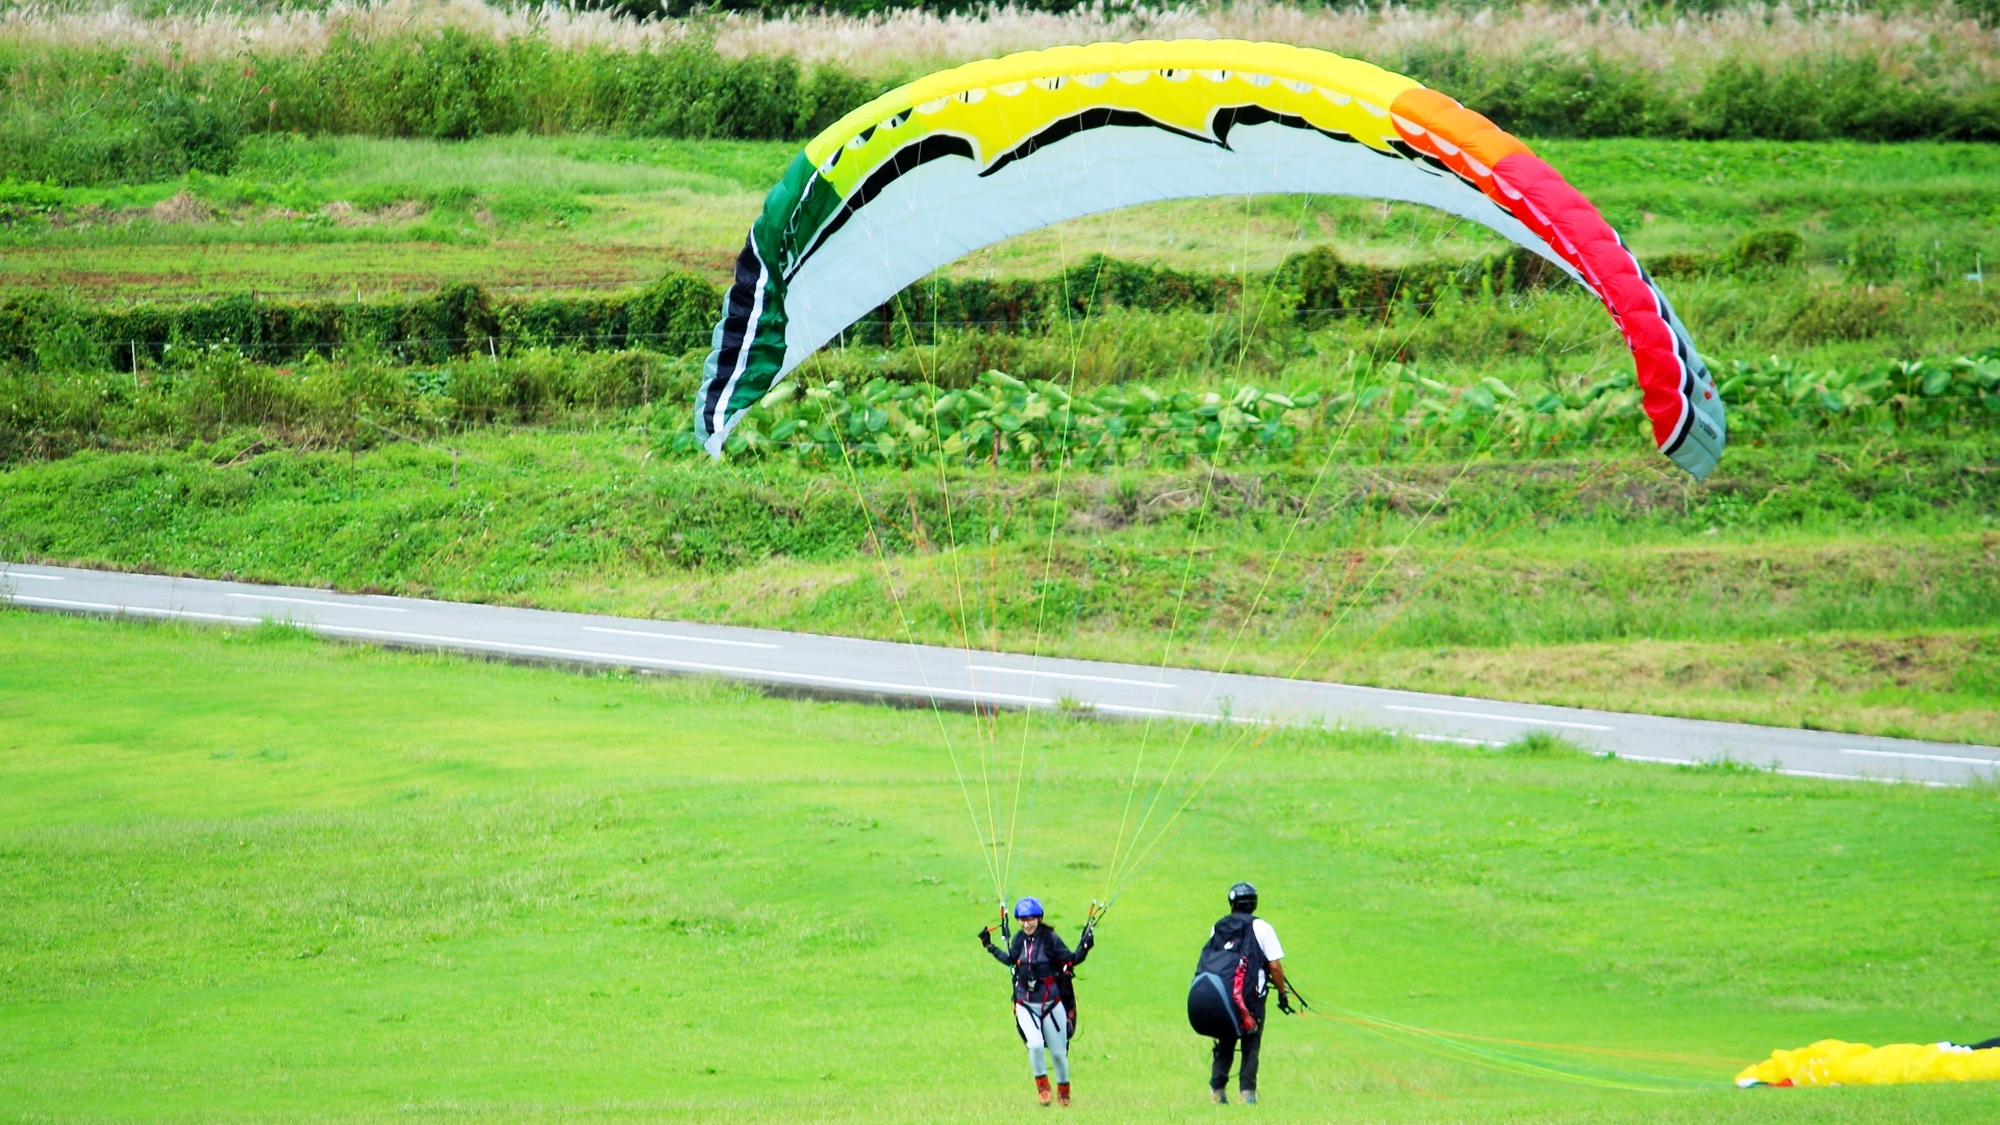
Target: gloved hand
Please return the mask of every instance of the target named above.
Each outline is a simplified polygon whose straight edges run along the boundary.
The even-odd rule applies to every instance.
[[[1287,991],[1281,991],[1277,999],[1277,1003],[1280,1011],[1285,1014],[1289,1015],[1294,1014],[1294,1010],[1291,1005],[1289,995]]]
[[[991,939],[992,926],[981,929],[978,935],[983,945],[989,948],[994,948]]]

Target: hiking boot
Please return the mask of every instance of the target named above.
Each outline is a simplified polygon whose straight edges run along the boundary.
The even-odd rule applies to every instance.
[[[1225,1090],[1221,1088],[1211,1088],[1211,1099],[1214,1104],[1221,1105],[1227,1105],[1228,1101]]]
[[[1052,1104],[1052,1093],[1050,1083],[1045,1076],[1036,1076],[1037,1097],[1040,1105],[1046,1108]]]
[[[1253,1089],[1240,1089],[1241,1098],[1244,1104],[1251,1105],[1257,1104],[1257,1092]]]
[[[1057,1084],[1057,1101],[1060,1106],[1067,1107],[1071,1106],[1071,1088],[1069,1083],[1066,1082]]]

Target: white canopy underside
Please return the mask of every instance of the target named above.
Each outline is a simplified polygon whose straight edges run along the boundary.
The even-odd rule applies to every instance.
[[[972,251],[1042,227],[1087,215],[1168,199],[1265,194],[1313,194],[1381,199],[1424,204],[1481,224],[1577,276],[1538,236],[1468,183],[1428,165],[1305,129],[1267,123],[1234,127],[1227,149],[1157,128],[1115,126],[1079,132],[981,178],[972,159],[945,156],[905,173],[860,209],[806,261],[788,284],[786,352],[780,378],[849,325],[916,281]]]

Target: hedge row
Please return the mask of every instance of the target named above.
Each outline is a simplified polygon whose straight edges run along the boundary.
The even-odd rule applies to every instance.
[[[1339,315],[1392,316],[1397,310],[1425,308],[1448,295],[1485,297],[1528,292],[1567,283],[1567,275],[1547,260],[1521,247],[1469,261],[1433,261],[1384,266],[1346,260],[1323,244],[1289,256],[1270,274],[1202,274],[1094,255],[1050,278],[932,279],[917,283],[857,322],[842,337],[846,343],[897,346],[934,341],[938,329],[974,328],[1000,333],[1040,333],[1067,319],[1114,307],[1211,313],[1236,306],[1248,291],[1259,308],[1297,318],[1311,328]],[[1788,267],[1798,261],[1805,241],[1793,230],[1754,231],[1719,251],[1673,252],[1646,260],[1646,268],[1661,276],[1742,275]]]
[[[453,284],[423,298],[382,302],[288,302],[241,296],[177,306],[83,307],[40,294],[0,301],[0,361],[45,370],[132,370],[152,366],[174,366],[185,352],[222,348],[260,363],[292,363],[312,354],[330,358],[338,350],[371,354],[404,363],[434,363],[469,354],[499,355],[525,349],[559,347],[588,351],[642,348],[674,354],[707,344],[722,299],[714,287],[695,275],[675,272],[646,287],[620,294],[540,297],[496,301],[475,284]]]
[[[1257,308],[1317,324],[1332,316],[1356,313],[1386,314],[1399,307],[1423,307],[1451,291],[1466,296],[1503,294],[1541,288],[1564,278],[1559,270],[1531,252],[1516,250],[1467,262],[1435,261],[1387,267],[1344,260],[1331,247],[1320,246],[1290,256],[1268,275],[1202,274],[1094,255],[1052,277],[1035,279],[932,279],[918,283],[857,322],[843,335],[844,342],[888,346],[933,342],[939,329],[973,328],[1002,333],[1040,333],[1065,320],[1111,307],[1212,313],[1238,305],[1248,288]]]
[[[257,362],[279,363],[355,350],[403,363],[434,363],[469,354],[505,355],[524,349],[559,347],[586,352],[640,348],[673,355],[708,346],[721,294],[698,276],[676,272],[640,290],[620,294],[495,300],[476,285],[456,283],[426,297],[390,302],[289,302],[242,295],[178,306],[87,307],[39,294],[0,301],[0,363],[50,370],[133,369],[174,364],[177,350],[227,348]],[[1480,298],[1536,290],[1568,279],[1545,260],[1520,248],[1467,262],[1433,261],[1390,267],[1347,261],[1326,245],[1290,256],[1271,274],[1202,274],[1094,255],[1050,278],[930,279],[912,286],[846,330],[841,343],[892,347],[936,342],[944,331],[1039,335],[1066,321],[1112,308],[1217,313],[1249,300],[1262,319],[1295,320],[1311,329],[1343,314],[1392,318],[1400,310],[1421,310],[1449,294]],[[1732,273],[1785,267],[1804,245],[1793,231],[1755,232],[1722,252],[1669,254],[1646,263],[1658,274]]]
[[[528,349],[512,355],[460,359],[434,366],[403,365],[375,358],[330,361],[314,353],[284,366],[256,363],[231,350],[202,351],[173,367],[130,373],[96,370],[52,372],[0,367],[0,463],[63,457],[81,449],[157,444],[218,443],[212,453],[223,462],[258,445],[283,444],[301,448],[363,446],[491,423],[546,424],[577,415],[631,408],[650,402],[679,422],[692,396],[696,366],[641,350],[582,353],[564,349]]]
[[[638,51],[559,46],[540,35],[503,40],[448,27],[377,37],[336,30],[327,49],[315,55],[247,48],[235,59],[135,61],[119,51],[0,44],[0,177],[74,185],[153,181],[195,170],[220,174],[233,168],[243,137],[262,131],[460,138],[486,134],[602,132],[638,136],[793,139],[809,136],[903,76],[857,74],[833,64],[805,68],[789,57],[725,58],[699,39]],[[1655,136],[1659,137],[1894,140],[1918,138],[2000,140],[2000,86],[1961,92],[1885,70],[1872,59],[1830,56],[1769,66],[1755,59],[1726,58],[1697,82],[1677,81],[1614,59],[1551,50],[1519,56],[1417,47],[1378,62],[1442,89],[1514,132],[1547,137]]]

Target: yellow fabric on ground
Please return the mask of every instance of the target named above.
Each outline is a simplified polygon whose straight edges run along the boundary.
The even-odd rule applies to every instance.
[[[1800,1049],[1774,1051],[1770,1059],[1747,1068],[1736,1077],[1737,1085],[1868,1085],[1954,1081],[2000,1080],[2000,1048],[1977,1050],[1944,1044],[1896,1044],[1879,1047],[1830,1039]]]

